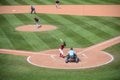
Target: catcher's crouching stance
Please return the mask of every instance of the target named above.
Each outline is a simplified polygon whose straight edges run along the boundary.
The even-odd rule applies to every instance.
[[[60,46],[59,50],[60,52],[60,57],[64,58],[64,55],[63,50],[66,45],[66,44],[65,40]]]

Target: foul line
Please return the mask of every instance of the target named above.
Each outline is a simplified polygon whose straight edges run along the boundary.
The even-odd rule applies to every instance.
[[[0,53],[11,54],[22,55],[26,55],[27,53],[27,56],[33,55],[37,53],[38,52],[34,52],[24,51],[20,50],[22,51],[19,50],[15,50],[5,49],[0,49]]]
[[[30,55],[27,59],[28,63],[29,63],[36,66],[41,67],[49,68],[56,69],[84,69],[97,67],[107,64],[113,61],[114,59],[114,57],[110,54],[106,52],[102,51],[103,53],[111,57],[111,58],[108,62],[101,64],[99,64],[95,66],[83,67],[79,66],[81,67],[69,68],[64,68],[52,67],[43,65],[39,65],[31,62],[30,60],[31,56]],[[51,57],[53,57],[52,55]]]
[[[93,48],[98,48],[102,46],[104,47],[104,49],[106,48],[114,45],[120,43],[120,36],[119,36],[117,37],[116,37],[112,39],[99,43],[95,45],[91,46],[86,49],[82,51],[77,53],[78,54],[83,54],[88,51],[93,50],[95,49]],[[107,45],[109,42],[109,46],[106,46],[105,48],[106,43]],[[103,49],[99,49],[101,50],[97,50],[99,51],[103,50]],[[117,40],[118,40],[118,41],[117,42]],[[112,43],[113,42],[115,43]],[[111,43],[111,44],[110,45],[110,43]]]

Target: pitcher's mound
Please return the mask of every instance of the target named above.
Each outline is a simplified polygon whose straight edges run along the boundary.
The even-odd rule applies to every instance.
[[[46,31],[55,30],[57,28],[55,26],[51,25],[40,25],[42,26],[38,28],[36,25],[22,25],[24,26],[19,26],[15,29],[18,31],[31,32],[35,32]]]

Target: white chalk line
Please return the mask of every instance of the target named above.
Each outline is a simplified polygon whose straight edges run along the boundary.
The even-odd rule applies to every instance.
[[[88,58],[88,56],[84,54],[86,51],[93,50],[93,49],[102,45],[104,45],[108,43],[112,42],[119,39],[119,41],[116,43],[114,44],[120,43],[120,37],[119,35],[118,37],[116,37],[112,39],[105,41],[100,43],[87,48],[87,49],[84,50],[77,53],[78,54],[80,54],[86,58]]]
[[[19,50],[14,50],[4,49],[0,49],[0,53],[3,52],[11,53],[12,52],[19,53],[24,54],[22,53],[32,54],[36,54],[38,52],[32,52]]]
[[[105,52],[103,53],[105,53],[111,57],[112,59],[109,61],[103,64],[100,64],[95,66],[83,67],[79,66],[81,67],[69,68],[68,69],[82,69],[95,67],[107,64],[109,63],[114,59],[113,56]],[[47,66],[41,65],[36,64],[31,62],[30,59],[31,56],[30,55],[27,59],[27,61],[31,64],[41,67],[51,68],[62,69],[66,69],[68,68],[60,68]],[[33,54],[42,55],[51,56],[54,60],[56,55],[46,54],[40,54],[34,53]],[[13,51],[18,52],[27,53],[23,51],[18,51],[15,50]],[[5,50],[8,51],[12,51],[10,50]],[[31,52],[26,52],[29,53],[31,54]],[[3,48],[3,50],[4,50],[4,49]]]
[[[48,66],[46,66],[41,64],[39,65],[34,63],[30,61],[31,56],[28,57],[27,60],[30,64],[40,67],[50,68],[57,69],[82,69],[93,68],[97,67],[108,64],[109,63],[113,61],[114,59],[114,57],[110,54],[106,52],[102,51],[103,53],[111,57],[112,58],[108,61],[102,64],[100,64],[93,66],[87,66],[89,67],[82,66],[82,68],[80,64],[80,67],[76,67],[70,68],[66,67],[68,68],[59,68],[61,67],[57,68],[59,67],[55,67],[53,66],[54,67]],[[54,58],[53,55],[52,57]]]
[[[107,64],[114,60],[113,56],[107,53],[106,54],[109,55],[111,57],[111,60],[105,63],[94,66],[91,66],[91,67],[83,67],[83,68],[92,68],[92,67],[97,67],[98,66],[104,65]],[[34,65],[42,67],[43,66],[44,67],[50,68],[50,67],[47,66],[44,66],[42,65],[42,66],[38,65],[38,64],[34,64],[34,63],[30,62],[30,60],[29,60],[31,56],[30,56],[27,59],[28,62]],[[16,50],[16,51],[14,50],[16,52],[29,53],[30,54],[32,53],[32,54],[36,54],[32,52],[27,52],[27,51],[26,52],[25,51],[18,51]],[[96,45],[86,49],[83,51],[82,52],[89,50],[89,49],[91,49],[97,46]],[[111,40],[106,41],[100,44],[97,44],[97,45],[102,45],[105,44],[105,42],[111,42]],[[119,39],[120,37],[114,38],[114,39],[112,39],[113,40]],[[88,58],[85,54],[82,54],[84,57]],[[72,69],[79,69],[75,67],[75,68]],[[6,50],[6,51],[11,51],[11,50]],[[55,67],[51,67],[51,68],[55,68]],[[4,50],[4,49],[1,49],[1,50]],[[54,56],[51,57],[54,58]],[[82,53],[81,52],[79,54]],[[62,70],[63,68],[61,68]],[[72,68],[70,68],[71,70]],[[81,67],[78,67],[81,68]],[[47,55],[45,54],[45,55]],[[104,53],[105,53],[105,52]],[[48,54],[49,55],[49,54]],[[58,68],[57,68],[58,69]],[[59,69],[60,69],[60,68]],[[66,69],[66,68],[65,69]]]
[[[4,49],[0,49],[0,53],[8,53],[12,54],[12,52],[17,53],[22,53],[18,55],[24,54],[28,54],[31,55],[29,54],[36,55],[40,55],[38,54],[43,55],[52,55],[50,54],[44,54],[37,52],[24,51],[20,50],[16,50]]]
[[[91,46],[86,49],[82,51],[77,53],[78,54],[83,54],[87,51],[92,50],[94,50],[92,49],[100,46],[111,42],[119,39],[119,42],[118,42],[115,44],[120,43],[120,37],[119,35],[118,37],[116,37],[112,39],[99,43],[95,45]]]
[[[105,52],[104,53],[108,54],[112,59],[109,61],[103,64],[97,65],[96,66],[90,66],[90,67],[81,67],[81,66],[80,67],[75,67],[75,68],[68,68],[68,69],[85,69],[85,68],[92,68],[92,67],[97,67],[98,66],[104,65],[110,63],[114,59],[113,56]],[[31,56],[28,57],[27,60],[29,63],[40,67],[46,67],[46,68],[66,69],[66,68],[49,67],[49,66],[40,65],[33,63],[29,60]],[[56,60],[55,57],[56,55],[51,55],[51,54],[37,54],[37,55],[46,55],[46,56],[51,56],[54,59]],[[16,51],[16,52],[21,52],[21,51]],[[7,50],[7,51],[11,51],[11,50]],[[22,51],[23,53],[24,51]],[[3,49],[4,50],[4,49]],[[15,50],[14,50],[15,51]],[[26,53],[26,52],[25,52]],[[28,52],[29,53],[29,52]]]
[[[101,66],[109,63],[113,61],[114,59],[112,55],[108,53],[104,52],[106,54],[111,57],[111,60],[107,61],[106,63],[100,64],[93,66],[86,67],[82,67],[68,68],[63,68],[51,67],[42,65],[38,65],[33,63],[29,61],[29,63],[31,63],[38,66],[43,67],[51,68],[64,69],[80,69],[91,68]],[[114,39],[103,42],[100,44],[98,44],[94,46],[88,48],[83,51],[82,52],[84,52],[94,48],[97,46],[99,46],[105,44],[106,42],[110,42],[119,38],[119,37],[115,38]],[[84,54],[80,54],[86,58],[88,58],[87,55]],[[51,57],[55,60],[54,56],[52,55]],[[80,52],[80,53],[81,53],[81,52]]]
[[[56,59],[55,56],[57,55],[51,55],[51,58],[55,60],[56,61],[62,62],[62,63],[64,62],[60,59]],[[63,59],[63,58],[62,57],[62,59]]]
[[[83,57],[88,58],[88,56],[84,54],[81,54]]]

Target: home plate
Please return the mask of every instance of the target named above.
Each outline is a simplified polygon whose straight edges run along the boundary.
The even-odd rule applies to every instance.
[[[12,10],[14,12],[17,10]]]

